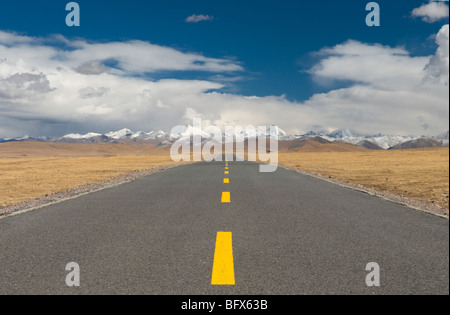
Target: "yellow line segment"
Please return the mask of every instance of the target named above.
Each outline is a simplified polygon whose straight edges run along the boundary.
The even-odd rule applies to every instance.
[[[213,267],[211,285],[235,285],[234,264],[233,258],[232,239],[232,232],[218,232],[217,235],[215,251]]]
[[[222,203],[230,203],[231,201],[230,192],[223,192],[222,195],[222,200],[221,198]]]

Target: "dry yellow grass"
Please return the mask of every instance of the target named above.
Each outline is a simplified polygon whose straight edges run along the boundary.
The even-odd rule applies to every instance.
[[[361,185],[382,192],[386,191],[393,194],[410,198],[420,201],[431,202],[448,209],[449,205],[449,148],[378,151],[352,152],[293,152],[285,151],[280,153],[280,165],[333,178],[340,181],[357,185]]]
[[[26,200],[45,196],[45,195],[75,188],[88,184],[101,182],[109,179],[123,176],[134,171],[151,169],[159,166],[176,164],[170,158],[168,149],[159,149],[151,147],[141,147],[107,144],[92,145],[37,143],[19,143],[15,144],[0,145],[0,205],[8,206]]]
[[[0,145],[0,205],[11,205],[19,202],[78,187],[87,184],[100,182],[136,171],[150,169],[163,165],[175,165],[170,157],[168,148],[156,148],[150,145],[100,144],[91,145],[44,143],[9,143]],[[360,152],[312,152],[307,148],[291,150],[281,147],[280,157],[280,165],[330,177],[340,181],[363,186],[382,192],[386,191],[396,195],[408,197],[418,201],[433,202],[448,209],[449,205],[449,148],[430,149],[379,151],[364,150]],[[335,147],[325,146],[313,150],[336,151]],[[349,148],[337,148],[344,150]]]
[[[46,142],[47,143],[31,142],[12,142],[0,144],[0,159],[5,158],[39,157],[98,157],[105,156],[128,155],[153,155],[160,156],[162,155],[169,156],[169,148],[156,148],[151,144],[141,144],[137,143],[129,144],[114,144],[110,143],[90,144],[73,144]]]

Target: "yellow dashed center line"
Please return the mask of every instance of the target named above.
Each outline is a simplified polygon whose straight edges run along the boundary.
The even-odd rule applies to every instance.
[[[223,191],[222,196],[221,202],[224,203],[230,203],[231,201],[230,192],[224,192]]]
[[[214,258],[212,276],[211,285],[235,285],[234,264],[232,244],[232,232],[218,232],[216,242]],[[231,203],[231,192],[222,192],[221,203]],[[224,174],[229,176],[229,169],[228,162],[227,160]],[[224,178],[223,181],[224,184],[230,184],[230,178]]]
[[[232,232],[218,232],[217,235],[215,251],[213,267],[211,285],[235,285],[234,264],[233,258],[232,239]]]

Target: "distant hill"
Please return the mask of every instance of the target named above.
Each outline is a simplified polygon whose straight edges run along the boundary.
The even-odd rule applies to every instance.
[[[378,145],[370,141],[366,140],[359,141],[356,145],[366,148],[370,150],[385,150],[385,149]]]
[[[441,147],[445,146],[440,142],[429,138],[420,138],[422,139],[417,139],[405,142],[397,145],[392,148],[390,150],[408,149],[430,148],[437,147]]]
[[[436,147],[437,146],[449,146],[449,133],[448,131],[437,136],[431,137],[422,137],[398,135],[385,135],[381,134],[373,135],[363,135],[349,129],[340,129],[330,133],[323,131],[316,132],[311,131],[303,135],[290,135],[278,128],[278,137],[281,147],[287,150],[300,150],[305,151],[309,150],[346,151],[353,151],[361,149],[379,150]],[[57,138],[40,137],[36,138],[26,136],[18,138],[0,138],[0,143],[19,142],[50,142],[76,144],[100,144],[104,143],[119,144],[142,145],[152,145],[158,147],[165,147],[170,146],[175,141],[192,141],[192,135],[200,135],[203,141],[210,141],[211,135],[201,129],[188,126],[185,132],[173,135],[165,131],[135,132],[126,128],[120,130],[102,134],[91,132],[84,134],[73,133]],[[248,128],[229,136],[224,134],[225,141],[245,141],[260,136],[265,136],[270,137],[269,129],[263,130]]]
[[[441,143],[442,143],[443,146],[448,147],[449,145],[449,131],[446,132],[435,137],[432,137],[432,139],[437,141]]]
[[[342,142],[332,142],[325,139],[321,137],[302,137],[304,138],[293,139],[295,140],[281,141],[279,143],[279,151],[281,152],[285,151],[298,152],[359,152],[365,151],[369,150],[364,147],[346,143]]]

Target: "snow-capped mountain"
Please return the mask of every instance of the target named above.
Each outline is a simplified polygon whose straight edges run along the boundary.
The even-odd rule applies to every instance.
[[[131,135],[130,139],[149,140],[151,140],[163,138],[169,138],[170,136],[169,134],[163,131],[155,131],[147,132],[139,131]]]
[[[388,149],[396,146],[399,144],[417,139],[417,138],[410,136],[399,136],[381,135],[377,135],[379,136],[366,137],[366,140],[370,141],[387,150]]]
[[[260,137],[270,137],[271,133],[271,129],[269,126],[266,130],[262,131],[257,128],[247,128],[240,130],[233,130],[233,134],[228,134],[226,130],[224,133],[222,130],[222,136],[225,142],[231,142],[235,141],[240,142],[250,139]],[[208,132],[211,130],[195,128],[189,125],[184,132],[177,133],[173,133],[169,136],[173,139],[176,139],[190,141],[192,136],[201,136],[203,140],[207,140],[212,138],[216,135]],[[281,140],[285,137],[289,137],[286,132],[279,128],[277,128],[277,134],[279,139]]]
[[[331,133],[327,134],[327,137],[335,139],[341,139],[354,138],[358,138],[365,137],[349,129],[339,129],[335,131],[334,131]]]
[[[310,131],[307,133],[296,137],[320,137],[329,139],[333,140],[348,139],[360,138],[364,138],[364,135],[362,135],[352,130],[346,128],[342,128],[334,131],[330,133],[326,131]]]
[[[401,148],[402,144],[414,146],[416,142],[420,145],[426,146],[429,144],[445,146],[449,146],[449,131],[434,137],[423,137],[405,136],[385,135],[381,134],[373,135],[363,135],[349,129],[339,129],[330,133],[323,131],[311,131],[302,135],[290,135],[278,127],[278,139],[281,141],[293,140],[301,138],[314,138],[319,137],[332,142],[338,141],[373,149],[378,149],[382,148],[386,150],[393,148]],[[157,140],[163,142],[170,142],[176,140],[181,140],[192,141],[194,135],[201,136],[203,142],[211,139],[214,135],[203,129],[189,126],[178,133],[170,133],[163,131],[152,131],[148,132],[140,131],[135,132],[126,128],[117,131],[113,131],[103,134],[92,132],[85,134],[72,133],[59,138],[52,139],[45,137],[34,138],[27,136],[16,138],[0,138],[0,143],[11,142],[37,141],[42,142],[51,141],[75,143],[92,143],[126,141],[150,141]],[[248,128],[241,130],[235,130],[232,136],[227,134],[223,131],[222,135],[226,142],[238,141],[237,142],[263,136],[270,137],[270,127],[263,132],[257,128]],[[433,141],[422,141],[421,139]]]
[[[79,134],[69,134],[57,139],[60,140],[92,140],[98,138],[117,140],[125,139],[138,140],[151,140],[163,138],[168,138],[169,134],[162,131],[158,131],[144,132],[142,131],[134,132],[127,128],[116,131],[112,131],[108,133],[104,134],[95,133],[91,132],[83,135]]]
[[[264,131],[259,130],[259,128],[247,128],[238,133],[235,133],[234,136],[236,140],[237,141],[241,140],[242,141],[249,139],[260,137],[271,137],[271,127],[269,127]],[[288,135],[285,131],[278,127],[276,127],[276,133],[279,140],[284,140],[291,139],[292,137]],[[274,127],[276,126],[271,126]]]
[[[340,141],[352,144],[357,145],[367,144],[368,141],[384,149],[388,149],[396,146],[399,144],[413,140],[418,139],[417,137],[409,136],[395,136],[379,134],[369,136],[360,134],[349,129],[340,129],[327,134],[321,132],[317,132],[311,131],[301,136],[308,137],[315,137],[319,136],[329,141]]]
[[[95,133],[89,133],[84,135],[78,134],[68,134],[64,136],[63,137],[63,138],[79,140],[84,139],[89,139],[102,136],[101,134]]]
[[[27,135],[26,135],[22,137],[12,138],[0,138],[0,143],[15,142],[22,142],[29,141],[42,142],[51,141],[51,138],[45,137],[43,137],[33,138]]]
[[[134,133],[130,130],[126,128],[125,128],[118,131],[112,131],[106,134],[105,135],[110,138],[118,140],[119,139],[129,139]]]
[[[443,146],[449,146],[449,131],[448,131],[444,133],[434,137],[432,137],[432,139],[437,141],[441,143],[442,143]]]
[[[299,137],[326,137],[326,134],[328,134],[324,131],[314,132],[316,131],[309,131],[308,133],[301,135],[296,135],[297,139]]]

